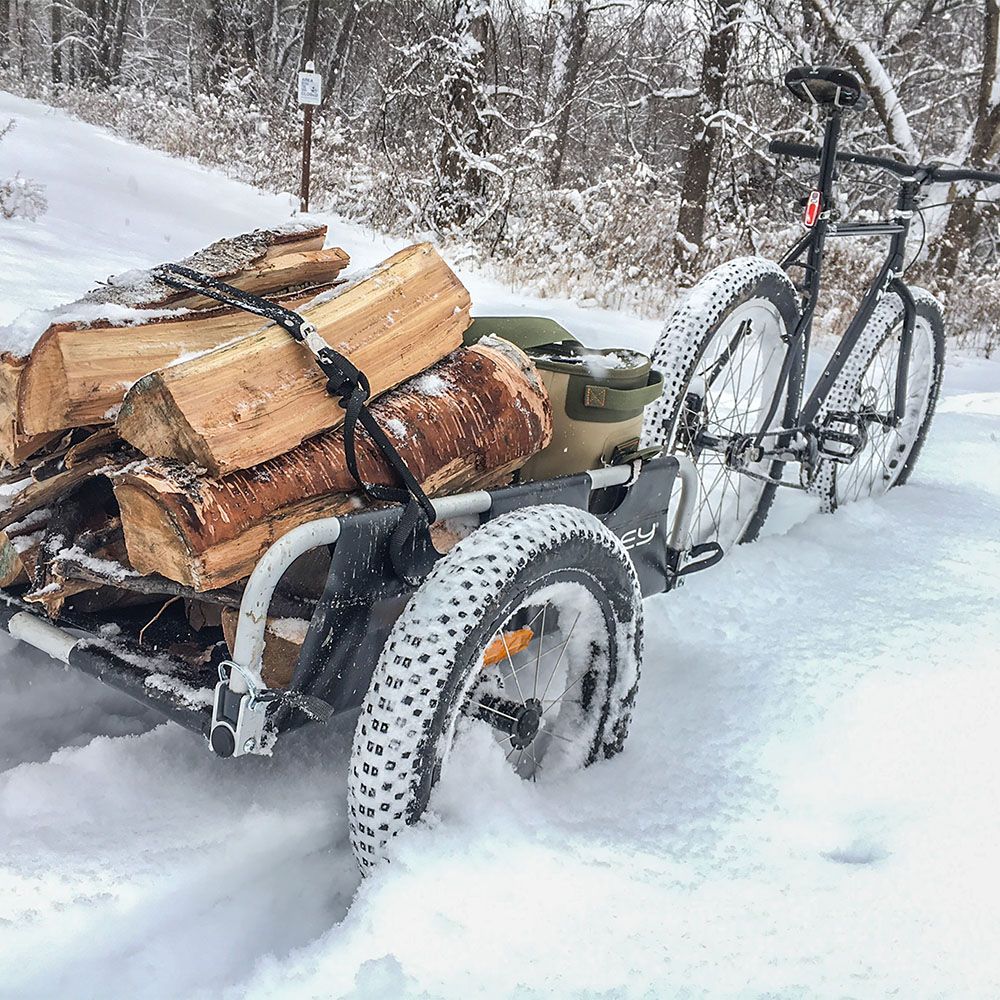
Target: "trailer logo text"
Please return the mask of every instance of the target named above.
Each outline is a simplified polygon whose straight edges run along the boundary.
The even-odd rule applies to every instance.
[[[631,549],[643,546],[652,541],[656,532],[657,524],[654,520],[649,526],[647,531],[640,526],[640,527],[624,532],[620,537],[622,542],[626,549]]]

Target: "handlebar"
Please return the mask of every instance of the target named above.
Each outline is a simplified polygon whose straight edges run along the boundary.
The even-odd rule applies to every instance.
[[[1000,183],[1000,172],[995,172],[971,169],[943,167],[939,164],[930,164],[933,181],[958,181],[963,180],[978,181],[986,183]]]
[[[888,158],[846,151],[836,153],[836,161],[861,164],[885,169],[903,178],[912,178],[924,183],[968,180],[989,183],[1000,183],[1000,172],[995,172],[962,168],[952,168],[933,163],[929,164],[910,165]],[[776,140],[772,140],[767,147],[771,153],[803,159],[820,161],[822,151],[819,146]]]

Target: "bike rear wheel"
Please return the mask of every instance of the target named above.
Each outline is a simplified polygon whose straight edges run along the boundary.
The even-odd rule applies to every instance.
[[[756,537],[773,502],[777,479],[781,477],[782,463],[765,460],[744,464],[751,476],[735,468],[720,450],[705,443],[750,436],[763,428],[787,349],[786,338],[796,325],[799,309],[794,288],[785,273],[772,261],[747,257],[724,263],[698,283],[667,323],[653,353],[653,365],[665,374],[665,392],[648,411],[644,422],[643,446],[663,446],[669,453],[689,455],[697,468],[700,486],[688,545],[716,541],[725,549]],[[792,418],[799,400],[801,373],[794,370],[782,389],[774,423]]]
[[[945,349],[943,320],[939,303],[923,289],[911,289],[916,308],[913,340],[907,367],[907,392],[903,416],[897,425],[887,419],[894,411],[896,376],[900,361],[904,306],[898,294],[888,293],[880,302],[837,379],[822,412],[837,411],[859,414],[866,428],[866,441],[850,465],[824,460],[818,469],[815,489],[828,511],[855,500],[877,497],[907,481],[919,457],[933,417],[943,374]]]

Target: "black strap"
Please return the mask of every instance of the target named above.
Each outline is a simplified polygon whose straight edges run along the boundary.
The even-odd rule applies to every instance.
[[[327,391],[338,399],[345,412],[344,433],[345,457],[350,474],[369,497],[381,501],[403,503],[414,510],[404,512],[404,522],[415,525],[420,518],[431,524],[435,519],[434,507],[417,480],[366,405],[370,396],[370,385],[365,375],[345,357],[320,341],[313,326],[301,315],[278,304],[230,285],[218,279],[181,265],[165,264],[152,270],[154,277],[171,287],[203,295],[225,304],[262,317],[280,326],[297,341],[307,346],[327,380]],[[388,486],[364,482],[359,472],[356,451],[357,442],[356,431],[359,422],[392,470],[401,486]]]

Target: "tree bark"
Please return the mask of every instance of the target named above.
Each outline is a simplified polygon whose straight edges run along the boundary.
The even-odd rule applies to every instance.
[[[207,0],[206,7],[207,59],[206,77],[207,89],[211,92],[215,92],[221,83],[227,66],[226,39],[225,25],[222,12],[224,0]]]
[[[346,62],[363,3],[362,0],[348,0],[339,29],[327,72],[328,83],[326,89],[327,98],[339,100],[343,95]]]
[[[0,0],[0,67],[7,67],[9,63],[10,39],[11,9],[11,0]]]
[[[700,106],[691,119],[688,148],[681,188],[681,203],[678,217],[674,259],[680,264],[703,242],[706,210],[717,136],[717,131],[710,121],[721,110],[729,64],[736,47],[738,17],[742,9],[743,0],[711,0],[711,23],[702,58]]]
[[[1000,1],[987,0],[984,4],[983,25],[984,54],[979,81],[972,141],[968,156],[968,166],[981,169],[996,169],[995,162],[1000,151],[1000,101],[996,93],[1000,76]],[[957,194],[949,213],[947,226],[941,238],[937,266],[939,276],[947,283],[954,279],[960,260],[973,246],[981,227],[984,215],[982,208],[975,203],[976,191]]]
[[[201,591],[224,586],[247,575],[265,549],[280,535],[312,518],[350,512],[358,507],[357,486],[346,466],[342,431],[333,431],[310,439],[293,450],[256,467],[218,479],[193,474],[188,467],[154,460],[113,474],[131,565],[143,573],[155,572]],[[495,341],[455,352],[425,375],[398,387],[375,403],[371,410],[425,490],[432,495],[496,483],[547,444],[551,436],[551,411],[546,392],[529,360],[510,344]],[[394,473],[366,434],[358,438],[358,467],[365,482],[394,484]]]
[[[588,30],[589,0],[562,0],[557,9],[557,15],[560,19],[553,51],[545,113],[546,120],[554,119],[554,137],[551,144],[548,165],[548,178],[550,185],[557,186],[561,175],[567,144],[573,104]]]
[[[483,82],[486,62],[486,50],[491,17],[489,0],[456,0],[452,21],[452,42],[455,53],[447,86],[447,102],[438,162],[439,176],[435,215],[437,224],[442,227],[464,224],[472,213],[474,204],[485,192],[485,173],[475,162],[488,152],[488,133],[486,121],[479,114],[477,93]]]
[[[54,84],[59,84],[63,82],[62,67],[62,52],[61,45],[63,37],[62,22],[62,0],[55,0],[50,7],[51,41],[51,79]]]
[[[120,80],[125,47],[125,31],[130,11],[131,0],[119,0],[115,11],[114,32],[111,48],[111,55],[109,65],[109,72],[110,82],[116,82]]]

